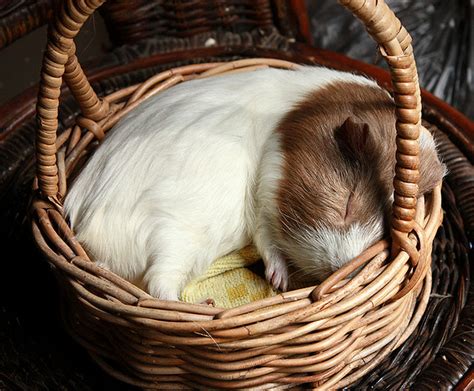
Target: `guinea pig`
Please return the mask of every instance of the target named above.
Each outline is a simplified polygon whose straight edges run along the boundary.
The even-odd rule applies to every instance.
[[[278,289],[288,289],[288,263],[320,281],[388,233],[393,189],[395,154],[395,128],[394,103],[389,94],[373,81],[364,77],[320,67],[302,67],[296,70],[267,69],[189,81],[150,98],[122,119],[109,133],[75,180],[65,199],[64,210],[79,241],[98,264],[131,281],[142,279],[151,295],[164,300],[178,300],[181,290],[189,280],[204,273],[214,259],[254,242],[264,262],[267,279]],[[442,179],[445,170],[437,155],[435,143],[428,131],[423,130],[420,139],[421,162],[420,195],[428,192]]]

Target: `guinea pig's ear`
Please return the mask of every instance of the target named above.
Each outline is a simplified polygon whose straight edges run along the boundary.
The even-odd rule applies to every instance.
[[[368,124],[364,123],[357,123],[353,118],[349,117],[345,121],[340,127],[335,130],[335,139],[338,146],[342,153],[349,157],[354,158],[366,153],[370,147],[371,141],[371,137]]]

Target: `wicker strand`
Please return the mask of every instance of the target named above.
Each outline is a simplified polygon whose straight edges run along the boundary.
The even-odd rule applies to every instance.
[[[40,191],[48,198],[58,200],[58,170],[56,166],[56,136],[58,125],[58,110],[60,89],[63,75],[67,66],[68,72],[67,78],[72,82],[71,89],[76,96],[80,96],[84,85],[88,85],[87,79],[81,69],[76,64],[77,60],[73,54],[74,46],[73,39],[88,18],[105,0],[80,0],[76,1],[68,0],[63,2],[58,14],[49,28],[48,42],[43,62],[37,107],[38,119],[38,128],[36,144],[37,154],[37,168]],[[102,109],[101,105],[96,103],[97,98],[89,85],[87,99],[80,98],[83,104],[88,104],[86,111],[91,116],[90,110],[98,110],[101,114],[106,108]]]

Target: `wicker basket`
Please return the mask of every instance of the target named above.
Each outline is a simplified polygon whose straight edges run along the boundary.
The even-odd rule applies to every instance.
[[[363,21],[372,37],[378,42],[391,70],[397,119],[397,158],[391,240],[377,243],[331,276],[319,286],[297,290],[228,310],[205,306],[158,300],[114,274],[95,265],[75,238],[63,215],[62,201],[67,191],[68,179],[78,171],[108,130],[123,116],[148,97],[187,80],[232,72],[248,71],[263,67],[294,68],[297,64],[271,59],[248,59],[225,63],[210,63],[180,67],[155,75],[143,83],[119,90],[101,99],[96,96],[77,61],[73,40],[86,20],[105,0],[66,0],[50,27],[37,106],[38,128],[36,144],[37,170],[32,226],[36,242],[54,268],[65,295],[63,313],[66,326],[100,366],[117,378],[144,388],[169,389],[202,387],[225,388],[257,387],[261,389],[309,384],[320,389],[340,388],[351,384],[373,368],[410,336],[425,311],[431,287],[430,267],[432,242],[442,219],[440,185],[427,197],[416,199],[418,176],[418,139],[421,116],[420,92],[409,35],[383,1],[347,0],[339,1]],[[63,77],[83,111],[73,126],[57,136],[59,96]],[[347,277],[362,266],[352,278]]]

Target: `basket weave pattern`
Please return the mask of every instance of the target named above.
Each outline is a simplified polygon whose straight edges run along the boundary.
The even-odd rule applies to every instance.
[[[167,38],[185,38],[216,31],[222,31],[236,33],[249,32],[255,29],[264,30],[276,28],[286,36],[296,36],[295,28],[288,19],[288,6],[284,0],[201,0],[197,1],[187,0],[164,1],[151,3],[146,0],[134,0],[133,9],[134,7],[135,18],[130,18],[130,6],[128,2],[121,2],[113,1],[105,4],[101,12],[110,31],[112,40],[118,45],[152,37]],[[272,12],[274,8],[277,12]]]
[[[364,22],[369,32],[378,42],[391,70],[397,119],[397,156],[391,249],[388,241],[379,242],[330,277],[319,286],[300,289],[229,310],[176,302],[160,301],[112,273],[96,266],[75,238],[63,215],[61,205],[69,181],[111,127],[124,115],[150,96],[190,79],[251,70],[269,66],[292,69],[298,65],[279,60],[255,59],[184,66],[155,75],[143,83],[119,90],[101,99],[96,96],[77,61],[73,39],[85,21],[104,0],[67,0],[63,5],[49,32],[49,41],[44,61],[38,106],[37,161],[37,196],[34,202],[33,232],[37,243],[55,269],[68,297],[63,313],[67,326],[101,366],[116,377],[146,388],[162,388],[192,387],[196,382],[207,387],[234,388],[310,383],[321,390],[351,384],[373,368],[388,354],[403,343],[416,327],[426,307],[431,287],[431,245],[442,217],[440,185],[436,187],[430,198],[416,198],[418,177],[418,141],[421,109],[419,88],[409,35],[383,1],[340,1]],[[57,137],[60,86],[63,78],[79,103],[82,113],[73,126]],[[347,277],[361,266],[361,270],[352,278]]]

